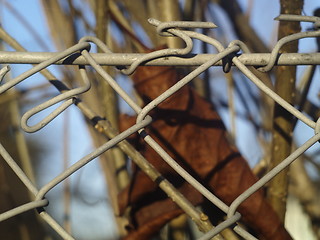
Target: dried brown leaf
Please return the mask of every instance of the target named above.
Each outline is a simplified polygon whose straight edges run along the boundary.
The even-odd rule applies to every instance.
[[[236,147],[228,143],[226,130],[222,121],[212,105],[200,96],[188,86],[187,85],[158,106],[151,114],[154,121],[147,131],[175,160],[222,200],[228,204],[258,180]],[[119,196],[120,209],[124,211],[127,206],[131,206],[132,228],[126,239],[147,239],[156,233],[167,222],[181,213],[176,205],[168,200],[159,190],[156,183],[152,182],[142,171],[136,169],[132,183]],[[263,191],[259,190],[243,203],[238,210],[243,216],[244,221],[266,239],[291,239],[274,211],[265,199]],[[134,87],[146,104],[161,94],[178,81],[182,77],[174,67],[139,67],[133,76]],[[147,145],[136,139],[132,139],[148,161],[156,167],[162,175],[174,184],[187,198],[191,202],[196,205],[203,203],[203,198],[196,190],[187,183],[170,167]],[[132,118],[124,117],[121,125],[129,125],[133,123]]]

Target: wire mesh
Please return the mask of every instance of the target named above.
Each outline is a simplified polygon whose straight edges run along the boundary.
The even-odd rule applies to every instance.
[[[0,222],[32,209],[38,209],[40,215],[63,239],[75,239],[64,229],[46,212],[45,208],[48,204],[46,194],[58,184],[109,149],[117,145],[154,181],[161,175],[137,150],[126,141],[127,137],[136,132],[143,136],[144,141],[150,146],[180,175],[213,204],[226,213],[227,219],[214,228],[206,219],[201,217],[201,212],[197,209],[166,180],[161,181],[159,185],[172,199],[180,199],[177,203],[205,233],[200,239],[203,240],[210,239],[220,233],[223,229],[230,227],[245,239],[257,239],[236,223],[242,216],[236,211],[240,204],[298,158],[302,154],[320,139],[320,121],[315,122],[284,100],[252,73],[247,66],[260,66],[259,70],[263,72],[270,71],[274,65],[285,65],[320,64],[320,53],[308,54],[289,53],[279,55],[279,49],[288,42],[308,37],[320,37],[320,31],[310,31],[291,35],[280,40],[274,48],[271,54],[251,54],[245,44],[237,40],[232,42],[225,48],[217,40],[196,32],[185,29],[192,28],[212,28],[216,26],[212,23],[194,22],[167,22],[163,23],[154,19],[149,19],[150,23],[156,26],[159,34],[180,37],[185,43],[186,47],[182,49],[164,49],[145,54],[122,54],[112,53],[105,44],[95,37],[84,37],[75,45],[59,53],[0,52],[0,63],[12,64],[27,63],[36,64],[34,67],[0,86],[0,94],[28,79],[31,75],[44,70],[49,66],[55,64],[78,65],[82,83],[80,87],[71,89],[62,83],[53,85],[59,90],[60,94],[27,111],[21,118],[21,126],[24,131],[32,133],[41,129],[72,105],[76,105],[82,112],[85,117],[91,120],[97,116],[81,99],[81,95],[91,89],[91,83],[86,70],[87,66],[91,66],[137,114],[136,124],[123,132],[119,133],[112,127],[108,120],[98,121],[94,127],[105,134],[111,139],[81,159],[39,189],[33,184],[4,147],[0,143],[0,154],[26,187],[34,196],[34,200],[30,202],[0,214]],[[228,71],[232,65],[236,67],[262,91],[302,122],[314,130],[314,135],[290,155],[230,204],[229,206],[220,200],[183,168],[149,135],[143,129],[153,121],[149,113],[169,97],[209,68],[216,65],[223,66],[223,70]],[[124,74],[131,74],[142,64],[147,65],[195,66],[196,68],[170,88],[142,108],[133,100],[101,66],[106,65],[126,67],[121,70]],[[197,39],[212,45],[218,50],[218,54],[192,54],[193,44],[193,39]],[[35,125],[30,126],[27,121],[36,114],[60,102],[63,103]],[[300,16],[282,15],[279,20],[302,21],[311,21],[318,27],[320,20],[316,17],[307,18]],[[90,53],[90,43],[101,49],[105,53]],[[6,66],[0,70],[0,80],[11,70]],[[230,61],[221,61],[228,58]]]

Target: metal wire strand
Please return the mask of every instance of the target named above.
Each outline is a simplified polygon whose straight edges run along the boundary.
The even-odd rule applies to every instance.
[[[43,62],[42,62],[23,73],[6,83],[1,86],[0,87],[0,94],[4,93],[6,91],[24,80],[38,72],[39,72],[43,69],[44,69],[58,61],[80,50],[86,49],[90,50],[90,44],[88,43],[79,43],[60,53],[59,53],[53,57]]]
[[[210,29],[217,28],[217,27],[214,23],[210,22],[206,22],[188,21],[174,21],[162,22],[153,18],[149,18],[148,21],[151,24],[157,27],[156,29],[158,34],[162,36],[175,36],[175,34],[170,31],[170,29],[174,29],[178,30],[177,28],[189,29],[192,28],[203,28]]]
[[[41,188],[37,194],[36,199],[37,200],[44,198],[45,194],[54,187],[68,177],[74,173],[85,165],[105,152],[132,134],[136,132],[147,125],[150,124],[151,120],[150,118],[146,118],[143,122],[142,120],[139,124],[136,124],[123,132],[118,134],[115,138],[111,139],[101,146],[75,163],[59,175],[53,179],[51,181]]]
[[[292,41],[303,39],[303,38],[318,37],[320,36],[320,30],[316,30],[318,31],[309,31],[305,32],[297,33],[281,38],[277,43],[273,49],[271,53],[270,59],[267,65],[263,67],[258,68],[259,71],[263,72],[267,72],[271,70],[275,64],[277,60],[279,53],[280,50],[282,46]],[[297,15],[284,14],[282,15],[281,15],[276,18],[277,20],[286,21],[307,21],[314,22],[315,24],[320,22],[320,18],[318,17],[309,17]]]
[[[210,201],[224,211],[228,211],[228,207],[202,185],[185,170],[166,152],[163,149],[156,141],[152,139],[150,135],[146,135],[145,131],[143,129],[138,132],[143,135],[145,140],[173,169],[200,192]],[[234,46],[220,53],[216,58],[215,58],[202,65],[190,73],[158,97],[145,106],[142,110],[137,117],[137,123],[141,122],[145,118],[149,112],[162,102],[166,100],[170,96],[176,92],[197,76],[207,69],[213,64],[229,54],[240,49],[238,46]]]
[[[23,171],[13,159],[0,142],[0,154],[7,163],[9,166],[17,176],[32,194],[36,195],[38,191],[36,187],[34,186],[32,182],[26,175]]]
[[[136,113],[140,112],[141,110],[140,106],[132,100],[128,94],[124,91],[112,77],[98,64],[96,62],[87,51],[83,51],[82,54],[94,69],[99,73],[102,78],[110,84],[110,85],[123,99]]]
[[[237,222],[239,219],[240,221],[241,215],[238,213],[236,213],[236,214],[229,218],[224,221],[217,226],[215,227],[199,238],[197,239],[200,240],[208,240],[215,236],[225,229],[231,226]]]
[[[22,117],[21,122],[21,126],[24,131],[29,132],[34,132],[40,130],[71,105],[73,104],[73,99],[68,99],[73,96],[88,91],[90,88],[90,81],[85,81],[85,86],[71,90],[70,90],[55,97],[33,108],[25,113]],[[60,53],[54,57],[35,66],[29,70],[19,75],[19,76],[0,86],[0,94],[3,93],[14,86],[18,84],[32,75],[51,65],[55,62],[68,56],[80,50],[90,49],[90,44],[86,43],[79,43]],[[38,123],[33,126],[29,126],[27,123],[28,119],[35,114],[48,108],[59,102],[67,100],[42,120]]]
[[[307,22],[311,22],[315,24],[319,24],[320,22],[320,18],[316,16],[304,16],[300,15],[286,14],[282,14],[280,15],[273,20],[284,21],[294,21]]]
[[[35,209],[41,207],[47,206],[49,202],[48,201],[47,199],[42,199],[44,200],[33,201],[22,205],[12,209],[4,213],[0,214],[0,222],[12,217],[30,210]]]
[[[267,183],[285,168],[287,167],[294,161],[302,154],[317,142],[320,140],[320,133],[317,133],[317,134],[313,136],[301,146],[297,149],[289,156],[285,159],[279,164],[271,170],[264,176],[260,179],[247,190],[234,200],[230,206],[229,211],[227,215],[228,217],[232,217],[235,213],[236,210],[242,202],[243,202],[254,193],[264,186]]]
[[[143,56],[132,63],[128,69],[121,69],[122,73],[129,75],[133,73],[137,67],[143,63],[156,58],[172,56],[181,56],[190,53],[193,47],[193,40],[182,31],[175,29],[170,29],[166,28],[166,30],[170,33],[171,37],[172,35],[180,38],[184,41],[185,45],[185,48],[179,49],[165,49],[154,51]],[[149,19],[149,23],[150,22],[154,25],[158,26],[162,23],[160,21],[153,19]]]
[[[84,82],[83,86],[67,91],[58,95],[58,96],[54,97],[43,103],[31,109],[24,114],[21,119],[21,128],[26,132],[32,133],[38,131],[44,127],[65,110],[75,102],[74,96],[79,95],[90,90],[91,84],[86,74],[86,70],[85,70],[84,66],[79,66],[80,73]],[[65,101],[58,107],[43,119],[33,126],[29,126],[27,122],[31,117],[40,112],[62,101]]]
[[[243,74],[247,77],[261,90],[275,101],[285,109],[303,122],[310,127],[314,129],[316,127],[316,123],[302,113],[286,101],[267,86],[257,77],[243,64],[241,63],[237,57],[233,57],[232,61]]]
[[[3,79],[5,76],[10,70],[10,66],[8,65],[4,66],[0,71],[0,85],[2,83]]]

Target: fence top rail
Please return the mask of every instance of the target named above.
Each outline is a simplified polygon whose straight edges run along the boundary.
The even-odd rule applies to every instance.
[[[60,53],[50,52],[24,52],[0,51],[0,64],[38,64],[55,56]],[[150,66],[168,66],[172,65],[179,66],[199,66],[216,56],[216,54],[189,54],[185,56],[178,56],[162,57],[146,62],[145,65]],[[112,66],[129,66],[139,58],[140,58],[146,54],[130,53],[90,53],[91,55],[99,65]],[[275,65],[316,65],[320,64],[320,53],[285,53],[279,54]],[[265,66],[269,62],[271,55],[270,53],[243,53],[238,56],[240,61],[247,66]],[[57,65],[89,65],[88,62],[79,52],[53,63]],[[222,66],[222,61],[218,61],[214,66]]]

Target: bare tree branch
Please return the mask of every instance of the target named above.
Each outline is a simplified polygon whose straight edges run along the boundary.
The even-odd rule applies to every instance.
[[[280,105],[276,104],[274,110],[272,148],[272,155],[270,169],[277,165],[291,153],[291,148],[293,125],[293,119],[292,115],[281,107]],[[282,220],[284,221],[286,209],[286,203],[288,187],[288,175],[289,169],[287,168],[279,174],[270,182],[267,195],[270,202]],[[294,101],[295,85],[296,79],[296,67],[287,66],[276,67],[276,77],[275,90],[283,99],[292,104]],[[281,9],[281,13],[292,14],[301,14],[303,4],[303,0],[280,0]],[[286,22],[282,21],[279,25],[278,36],[278,40],[283,37],[300,31],[300,22]],[[280,51],[281,53],[290,52],[298,52],[298,42],[296,41],[284,46]]]

